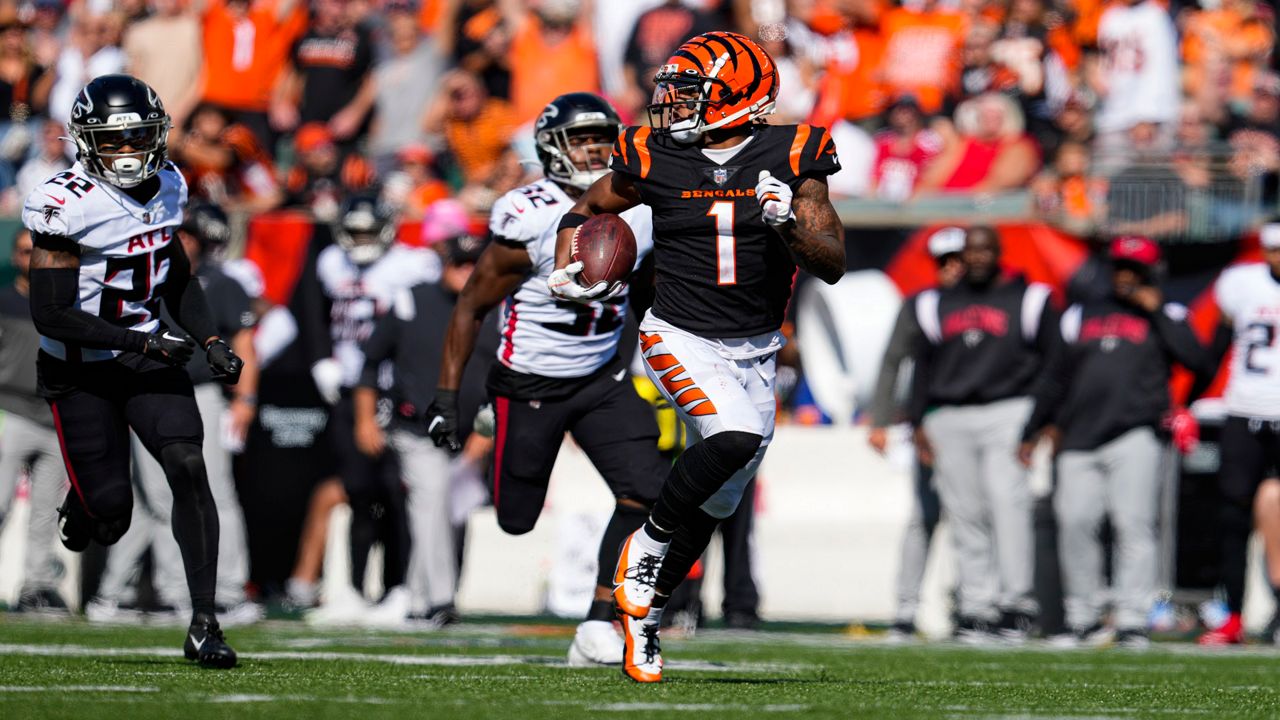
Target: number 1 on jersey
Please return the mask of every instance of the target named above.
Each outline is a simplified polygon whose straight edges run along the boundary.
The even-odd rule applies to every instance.
[[[734,235],[734,227],[735,209],[733,201],[715,201],[711,206],[706,215],[716,217],[716,238],[718,281],[718,285],[731,285],[736,284],[736,241]]]

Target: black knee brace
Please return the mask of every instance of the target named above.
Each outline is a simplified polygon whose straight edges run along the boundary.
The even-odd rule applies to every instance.
[[[131,512],[124,515],[111,518],[99,518],[93,523],[94,538],[100,545],[107,546],[115,544],[127,531],[131,524]]]
[[[651,516],[653,525],[662,531],[673,532],[721,488],[733,475],[751,462],[763,441],[763,437],[757,434],[737,431],[729,431],[716,434],[696,444],[680,456],[664,484]]]

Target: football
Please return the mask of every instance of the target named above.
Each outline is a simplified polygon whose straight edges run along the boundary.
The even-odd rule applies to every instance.
[[[582,262],[584,266],[579,276],[580,283],[586,288],[602,281],[607,282],[624,281],[630,276],[636,261],[637,251],[634,233],[626,221],[616,214],[600,214],[592,217],[579,227],[573,244],[573,259]]]

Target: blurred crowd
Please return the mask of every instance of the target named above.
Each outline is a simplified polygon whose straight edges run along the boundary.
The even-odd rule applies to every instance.
[[[1140,232],[1157,236],[1193,234],[1212,225],[1240,228],[1276,199],[1280,166],[1280,77],[1274,69],[1276,14],[1260,0],[1167,3],[1156,0],[871,0],[630,0],[602,5],[592,0],[155,0],[0,1],[0,95],[8,94],[9,115],[0,125],[0,211],[13,212],[26,191],[52,168],[71,162],[69,146],[58,140],[76,91],[93,76],[126,70],[156,87],[175,122],[169,150],[192,184],[193,195],[248,214],[297,206],[330,220],[345,193],[376,187],[412,221],[442,197],[456,197],[480,217],[499,195],[535,173],[530,124],[549,99],[569,90],[603,92],[629,122],[644,122],[655,69],[682,40],[706,29],[733,29],[759,39],[777,60],[783,78],[776,119],[832,127],[845,170],[832,180],[836,195],[902,203],[934,195],[1030,191],[1035,211],[1074,231]],[[1208,198],[1214,208],[1200,212],[1193,198]]]

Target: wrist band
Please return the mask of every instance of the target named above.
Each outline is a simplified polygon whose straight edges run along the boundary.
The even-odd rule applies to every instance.
[[[585,215],[578,213],[571,212],[564,215],[560,221],[556,232],[566,229],[576,228],[584,224],[589,218]]]

